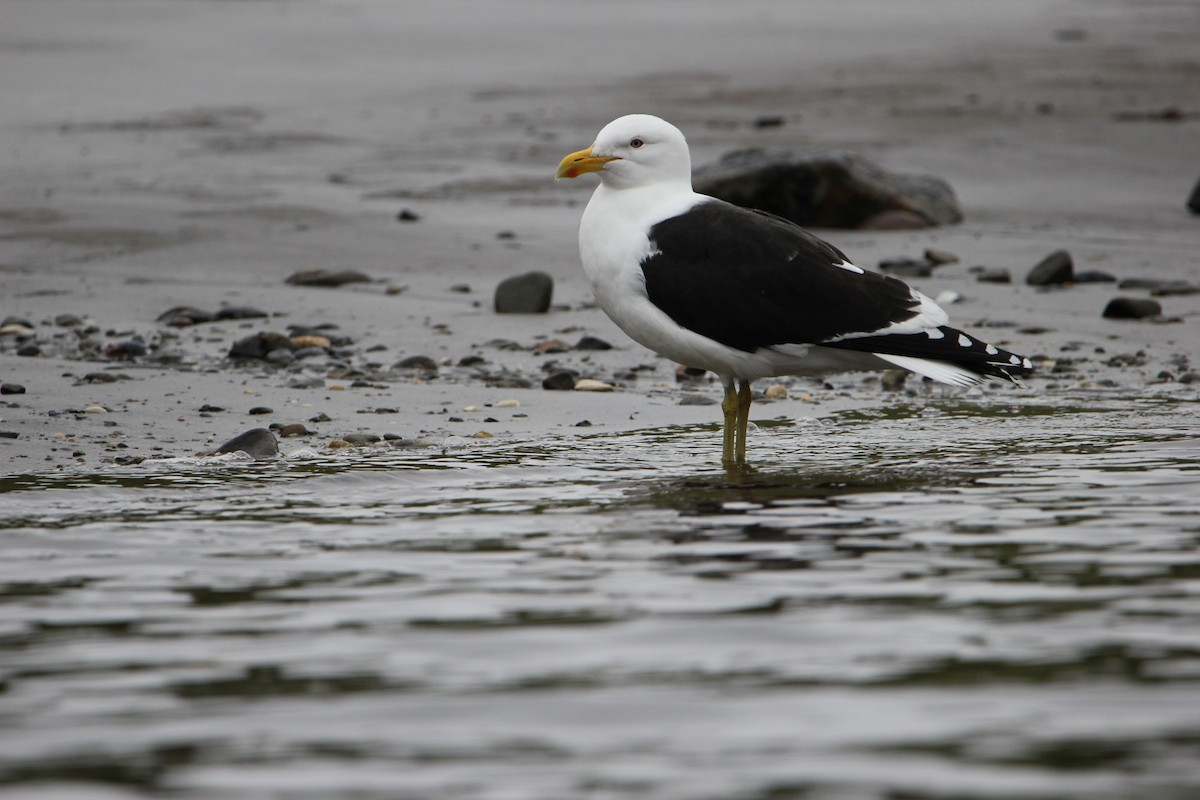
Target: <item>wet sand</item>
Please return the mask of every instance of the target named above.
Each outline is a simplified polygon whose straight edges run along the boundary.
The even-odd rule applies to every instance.
[[[32,322],[42,354],[19,357],[17,336],[0,336],[0,382],[26,387],[0,405],[0,457],[7,473],[107,463],[120,456],[184,455],[209,450],[251,427],[304,421],[315,434],[282,442],[284,452],[365,431],[436,442],[485,433],[500,441],[568,435],[586,420],[589,432],[718,421],[713,406],[678,404],[685,391],[717,397],[717,385],[679,386],[672,365],[629,341],[595,308],[577,262],[574,230],[593,184],[550,179],[560,155],[586,145],[609,118],[640,110],[669,118],[688,134],[697,166],[746,146],[851,150],[896,171],[938,174],[955,187],[967,218],[960,226],[908,232],[821,231],[863,266],[940,247],[962,259],[913,284],[929,294],[959,292],[951,320],[1043,363],[1026,390],[989,385],[981,397],[1016,401],[1065,390],[1196,398],[1199,384],[1180,383],[1200,349],[1200,295],[1161,297],[1165,322],[1103,320],[1109,298],[1148,294],[1095,283],[1045,291],[1022,284],[1027,270],[1051,250],[1068,249],[1079,269],[1200,283],[1200,220],[1183,206],[1200,173],[1194,150],[1200,135],[1200,17],[1189,3],[1020,2],[986,10],[947,2],[847,5],[766,3],[608,4],[603,15],[583,3],[191,2],[65,0],[8,4],[0,42],[0,313]],[[263,365],[234,366],[224,357],[235,340],[258,331],[336,324],[351,371],[316,388],[290,388],[296,373]],[[874,377],[853,375],[822,381],[787,380],[791,399],[756,406],[756,419],[801,418],[896,401]],[[497,281],[534,268],[554,275],[556,308],[546,315],[495,315],[490,302]],[[171,329],[154,320],[176,305],[258,307],[271,317]],[[618,386],[609,394],[543,391],[539,385],[548,359]],[[361,269],[375,281],[336,289],[297,288],[284,283],[297,269]],[[100,349],[140,336],[151,348],[145,357],[116,359],[79,352],[80,330],[94,324]],[[587,333],[608,340],[615,350],[540,354],[533,346],[550,337],[571,344]],[[411,354],[446,363],[433,379],[388,369]],[[1009,268],[1012,285],[978,284],[970,267]],[[525,376],[533,388],[489,385],[487,376]],[[108,384],[80,380],[106,370],[123,377]],[[453,366],[467,355],[486,359],[481,369]],[[82,326],[55,325],[60,314],[77,314]],[[763,115],[783,117],[779,127],[755,126]],[[908,381],[917,396],[945,392]]]

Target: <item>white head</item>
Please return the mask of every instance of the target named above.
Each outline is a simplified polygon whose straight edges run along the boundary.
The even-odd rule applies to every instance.
[[[611,122],[600,131],[591,147],[565,156],[559,166],[556,177],[575,177],[590,172],[597,172],[604,185],[615,189],[636,187],[665,182],[681,183],[685,187],[691,187],[691,163],[687,142],[679,129],[662,119],[651,115],[635,114],[621,117]]]

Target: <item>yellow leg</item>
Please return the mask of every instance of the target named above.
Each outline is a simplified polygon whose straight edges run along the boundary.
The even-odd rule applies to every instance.
[[[721,406],[724,417],[723,436],[722,465],[727,466],[734,464],[735,436],[739,407],[739,401],[735,388],[733,379],[728,379],[725,383],[725,392]]]
[[[751,384],[749,380],[744,379],[740,381],[740,386],[737,398],[737,408],[736,451],[735,458],[737,464],[746,464],[746,444],[749,419],[749,412],[752,400]]]

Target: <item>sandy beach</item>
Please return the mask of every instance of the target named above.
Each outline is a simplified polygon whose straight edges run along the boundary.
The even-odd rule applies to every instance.
[[[939,175],[954,187],[966,216],[962,225],[903,232],[820,231],[865,267],[939,247],[961,259],[911,283],[930,295],[956,291],[951,320],[1041,361],[1027,389],[990,385],[984,394],[1020,399],[1080,386],[1195,398],[1199,384],[1181,382],[1199,349],[1200,294],[1164,296],[1158,321],[1104,320],[1100,312],[1114,296],[1150,296],[1105,282],[1047,290],[1023,285],[1027,270],[1052,250],[1069,250],[1078,270],[1101,270],[1115,277],[1200,282],[1200,220],[1183,205],[1200,174],[1200,63],[1196,6],[1169,2],[1022,2],[987,8],[951,3],[830,3],[612,3],[600,15],[583,3],[197,2],[31,0],[5,4],[0,47],[0,314],[18,326],[0,338],[0,382],[25,389],[2,399],[0,453],[7,473],[206,451],[250,428],[301,422],[313,433],[281,442],[285,452],[364,432],[438,444],[453,436],[524,440],[601,431],[718,421],[715,407],[679,403],[685,394],[720,395],[716,383],[677,384],[674,365],[632,343],[594,307],[577,259],[574,234],[592,183],[551,179],[560,156],[586,145],[609,118],[638,110],[664,116],[688,134],[697,166],[745,146],[854,152],[895,171]],[[763,419],[808,417],[895,401],[874,376],[847,375],[820,381],[785,379],[790,398],[755,407]],[[228,361],[233,342],[258,332],[318,327],[345,342],[324,356],[286,366]],[[532,269],[555,278],[554,308],[545,315],[497,315],[491,297],[499,280]],[[155,320],[181,304],[208,310],[247,305],[270,316],[175,328]],[[612,393],[554,392],[541,389],[548,361],[616,386]],[[360,270],[373,280],[333,289],[290,286],[285,278],[301,269]],[[611,342],[613,350],[544,352],[536,346],[554,338],[572,346],[585,334]],[[427,356],[440,365],[436,375],[392,367],[408,356]],[[975,266],[1010,270],[1012,284],[978,283]],[[910,380],[914,394],[945,393]]]

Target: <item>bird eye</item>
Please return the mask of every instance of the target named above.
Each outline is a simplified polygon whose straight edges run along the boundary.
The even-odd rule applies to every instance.
[[[634,137],[630,142],[630,146],[635,149],[640,148],[644,145],[644,140],[639,137]]]

